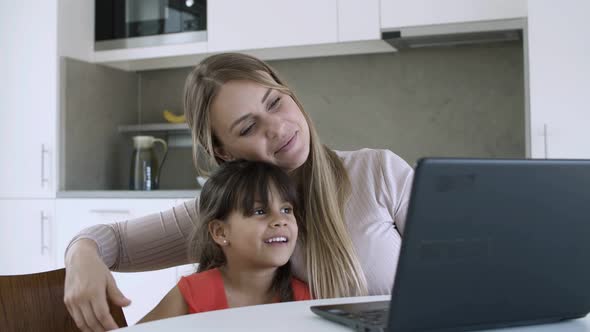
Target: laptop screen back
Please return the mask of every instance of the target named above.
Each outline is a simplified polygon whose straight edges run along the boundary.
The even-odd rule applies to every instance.
[[[452,329],[534,323],[584,316],[590,309],[590,161],[526,160],[424,159],[418,163],[416,171],[390,309],[388,330]]]

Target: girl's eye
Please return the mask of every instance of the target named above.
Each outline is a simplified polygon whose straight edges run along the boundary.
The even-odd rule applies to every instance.
[[[240,136],[244,136],[248,134],[254,126],[255,124],[253,123],[247,127],[240,132]]]
[[[261,215],[265,214],[265,210],[261,208],[257,208],[259,209],[255,209],[253,214],[256,215]]]
[[[293,208],[289,207],[286,207],[282,209],[282,213],[289,214],[291,214],[293,212]]]
[[[279,105],[281,98],[282,97],[278,97],[269,105],[269,109],[273,109],[275,108]]]

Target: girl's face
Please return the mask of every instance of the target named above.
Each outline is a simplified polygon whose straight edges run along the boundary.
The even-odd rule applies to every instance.
[[[251,81],[243,80],[225,82],[211,105],[211,123],[214,133],[221,142],[221,146],[215,148],[216,156],[226,161],[240,159],[255,161],[261,161],[276,165],[287,172],[297,169],[305,162],[309,154],[310,144],[310,138],[309,127],[300,109],[291,97],[278,91],[264,87]]]
[[[273,186],[270,191],[269,206],[263,208],[262,203],[256,202],[254,206],[253,215],[249,216],[244,216],[241,211],[233,211],[223,225],[223,238],[216,237],[216,241],[221,244],[229,264],[250,268],[274,268],[286,264],[292,255],[297,240],[298,228],[292,204],[283,200],[277,190]]]

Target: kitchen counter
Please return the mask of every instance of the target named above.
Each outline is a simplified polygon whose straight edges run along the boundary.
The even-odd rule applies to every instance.
[[[111,198],[115,199],[124,198],[122,199],[131,198],[192,198],[196,197],[200,194],[200,190],[161,190],[143,191],[121,190],[107,190],[85,191],[80,191],[76,190],[74,191],[61,191],[57,192],[57,198]]]

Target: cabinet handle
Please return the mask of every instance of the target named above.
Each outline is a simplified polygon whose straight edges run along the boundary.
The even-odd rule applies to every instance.
[[[546,160],[548,157],[548,136],[547,131],[548,133],[548,127],[546,123],[544,125],[544,134],[543,132],[544,140],[544,154]]]
[[[130,214],[130,212],[129,210],[119,209],[93,209],[88,211],[91,213],[102,214]]]
[[[45,187],[46,182],[47,184],[49,183],[49,179],[45,177],[45,155],[49,153],[49,150],[45,148],[45,146],[46,145],[42,144],[41,149],[41,186],[42,188]]]
[[[45,221],[48,221],[49,223],[49,217],[45,215],[44,211],[41,211],[41,221],[40,219],[41,225],[41,255],[44,255],[44,253],[46,249],[49,251],[49,246],[45,244]]]

